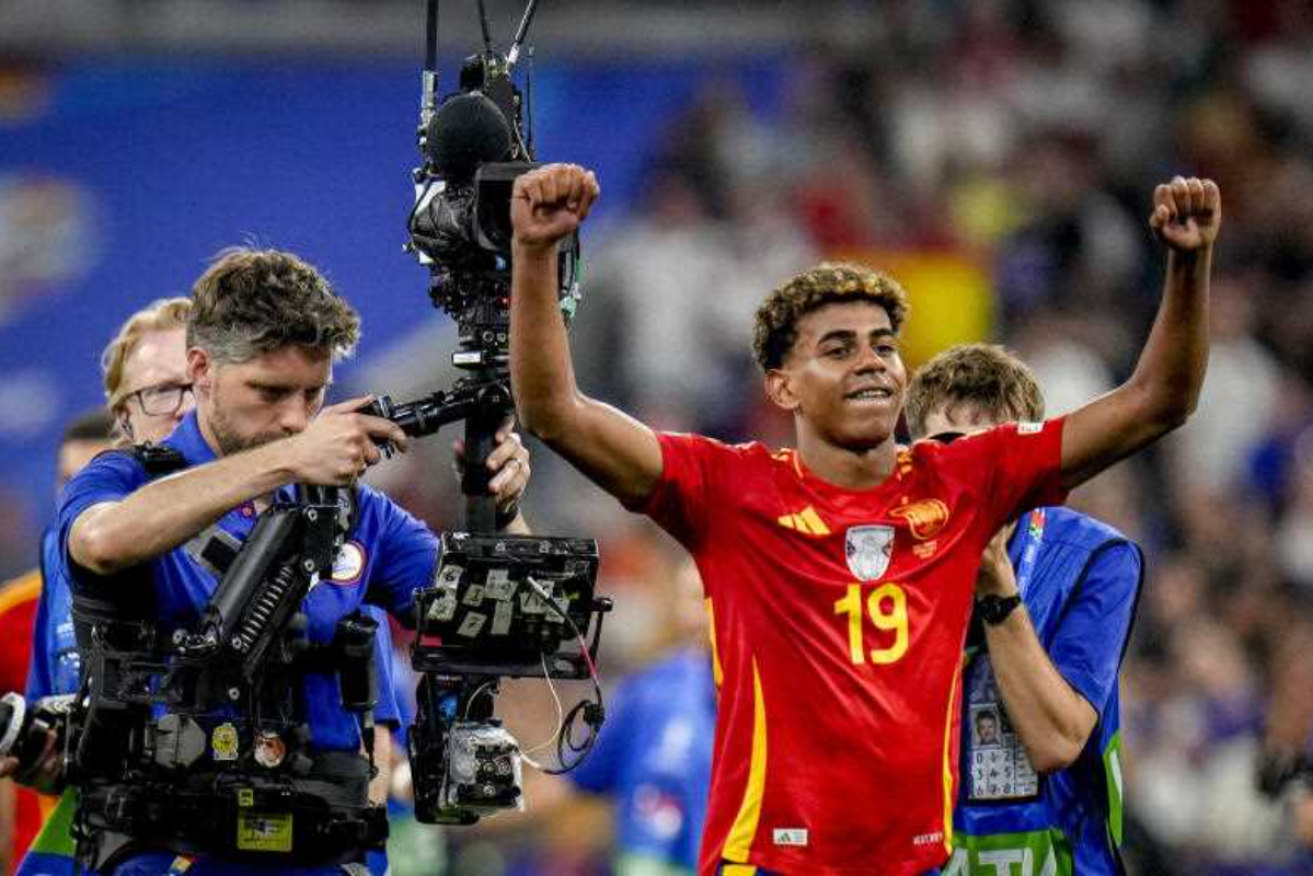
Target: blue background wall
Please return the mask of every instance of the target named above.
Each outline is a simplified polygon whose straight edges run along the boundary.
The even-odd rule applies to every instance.
[[[126,314],[158,297],[185,294],[213,252],[244,241],[293,250],[321,267],[362,313],[365,333],[359,360],[338,371],[346,378],[421,320],[446,319],[428,308],[425,271],[400,251],[412,195],[408,172],[416,164],[417,64],[405,59],[366,59],[330,64],[312,60],[170,59],[102,61],[12,77],[0,93],[0,504],[10,539],[24,538],[48,517],[57,437],[68,417],[101,401],[98,355]],[[538,64],[535,118],[539,160],[572,160],[597,168],[606,193],[595,226],[632,207],[643,164],[664,124],[710,76],[733,78],[756,109],[769,115],[778,103],[785,70],[770,58],[739,58],[725,63]],[[444,86],[454,79],[456,57],[443,62]]]

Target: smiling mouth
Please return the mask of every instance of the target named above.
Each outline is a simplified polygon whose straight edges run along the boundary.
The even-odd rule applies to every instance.
[[[845,400],[856,400],[860,401],[873,400],[892,400],[894,396],[892,390],[882,387],[868,388],[863,389],[848,393],[844,395]]]

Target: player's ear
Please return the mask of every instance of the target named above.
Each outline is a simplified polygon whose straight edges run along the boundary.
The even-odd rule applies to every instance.
[[[800,400],[794,390],[790,375],[782,369],[771,369],[766,372],[765,379],[765,393],[772,403],[784,410],[791,412],[796,410],[800,405]]]

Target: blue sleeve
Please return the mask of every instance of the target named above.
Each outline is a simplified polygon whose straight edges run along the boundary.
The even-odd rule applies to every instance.
[[[1129,542],[1118,542],[1097,551],[1088,565],[1074,602],[1070,605],[1047,649],[1056,667],[1065,680],[1095,708],[1100,717],[1117,682],[1118,670],[1133,617],[1141,578],[1142,558],[1138,547]]]
[[[84,511],[97,504],[121,500],[147,482],[146,472],[132,455],[127,453],[112,451],[99,455],[71,479],[62,491],[57,511],[56,523],[58,538],[59,567],[66,569],[70,584],[76,584],[76,570],[68,556],[68,539],[73,524]]]
[[[53,582],[58,580],[55,576],[58,568],[57,555],[57,538],[54,530],[46,530],[42,537],[41,550],[41,563],[42,585],[38,600],[33,642],[26,685],[25,696],[29,701],[51,695],[54,690],[52,664],[54,660],[53,632],[50,619]]]
[[[392,639],[390,627],[386,614],[376,606],[365,605],[363,609],[367,616],[375,620],[378,624],[374,642],[374,652],[378,689],[378,702],[375,708],[375,723],[386,723],[394,726],[400,722],[400,711],[396,696],[392,668]]]
[[[360,487],[360,530],[368,529],[377,535],[372,542],[378,554],[371,568],[368,584],[370,600],[381,605],[399,619],[408,619],[413,607],[414,591],[431,583],[436,566],[439,547],[437,537],[421,522],[390,500],[368,487]]]
[[[642,693],[637,683],[638,677],[632,676],[619,686],[612,702],[607,704],[606,718],[592,751],[580,766],[566,775],[581,789],[600,794],[614,794],[619,790],[625,765],[631,760],[632,746],[636,743],[635,734],[640,730],[641,720],[639,703]]]

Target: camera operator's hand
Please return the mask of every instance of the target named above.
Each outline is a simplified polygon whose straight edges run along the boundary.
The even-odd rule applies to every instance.
[[[977,598],[992,595],[1003,597],[1009,597],[1018,593],[1018,587],[1014,572],[1007,550],[1008,542],[1016,526],[1016,522],[1005,525],[997,532],[987,546],[983,554],[976,581],[975,594]]]
[[[551,247],[577,230],[587,216],[600,191],[594,173],[574,164],[550,164],[524,174],[516,179],[512,195],[511,214],[515,244],[520,247],[540,249]]]
[[[495,498],[498,511],[504,514],[515,509],[526,489],[531,474],[530,455],[517,432],[513,431],[513,422],[509,420],[497,432],[495,438],[496,446],[489,455],[486,464],[491,475],[487,489]],[[465,461],[465,446],[463,441],[459,440],[453,442],[457,478],[463,477]]]
[[[52,729],[47,731],[46,744],[41,754],[28,770],[21,772],[18,757],[6,757],[0,760],[0,778],[12,778],[17,782],[46,794],[57,793],[61,787],[64,770],[64,757],[59,745],[58,734]]]
[[[289,454],[288,464],[296,481],[313,484],[340,486],[350,485],[371,465],[381,460],[381,451],[377,442],[389,441],[400,451],[407,449],[408,437],[400,427],[386,419],[358,413],[358,409],[371,401],[370,397],[360,397],[325,407],[303,432],[286,439],[285,447]]]

